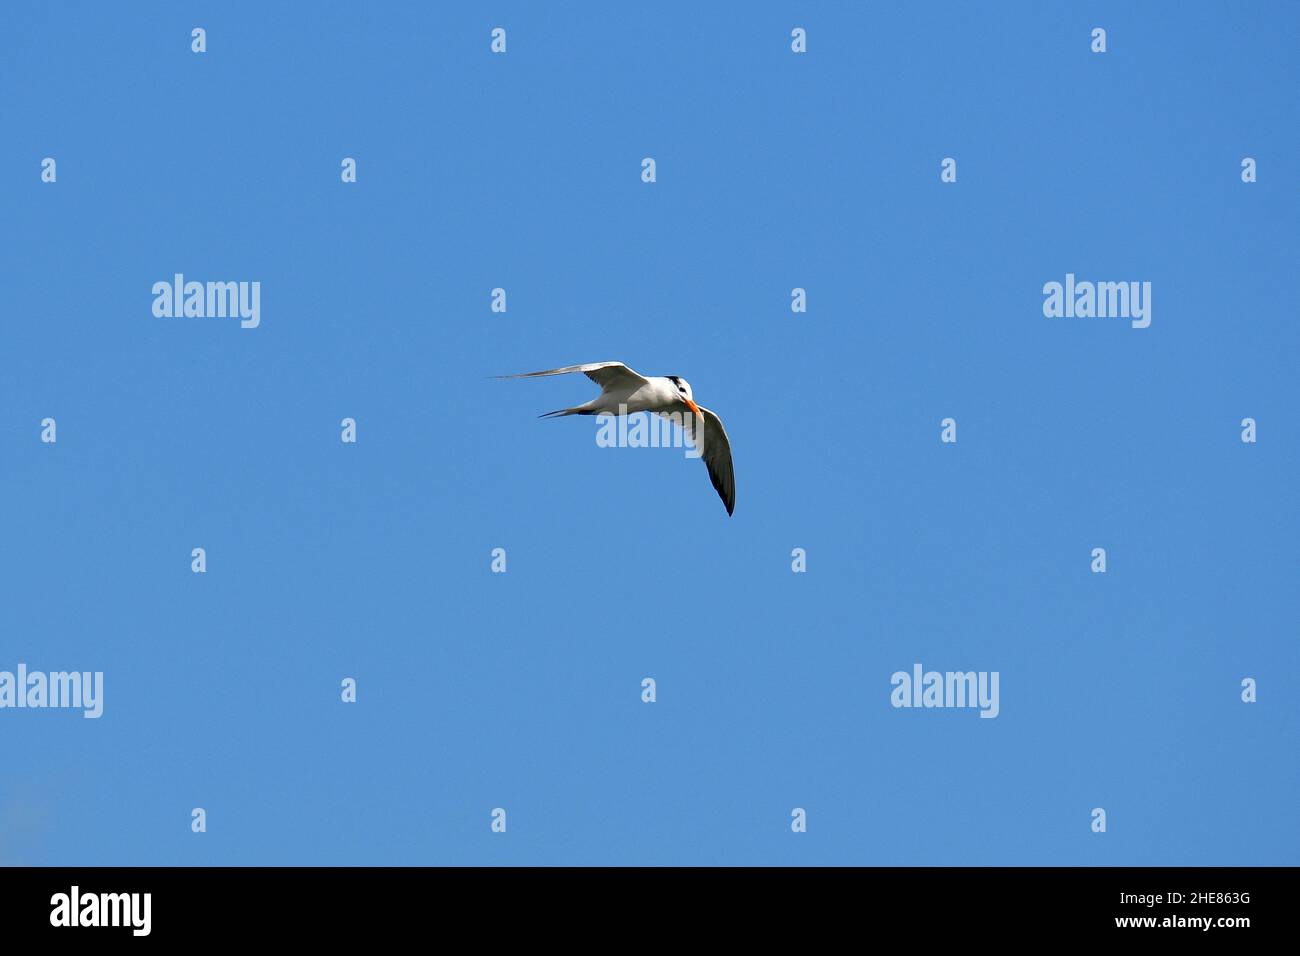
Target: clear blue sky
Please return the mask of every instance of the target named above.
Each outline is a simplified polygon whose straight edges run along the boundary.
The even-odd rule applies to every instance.
[[[0,864],[520,864],[1300,864],[1298,511],[1297,70],[1295,4],[687,4],[622,4],[321,4],[309,14],[265,4],[6,4],[0,12],[4,322],[0,324],[0,669],[103,670],[105,713],[0,710]],[[727,424],[735,453],[737,508],[728,520],[700,463],[671,450],[597,448],[593,420],[534,417],[594,394],[582,377],[500,383],[487,376],[610,358],[649,374],[682,374]],[[890,707],[890,674],[918,662],[931,669],[999,671],[1001,716]],[[261,325],[152,316],[150,286],[172,277],[262,282]],[[1152,282],[1152,323],[1043,317],[1042,285],[1066,276]],[[507,55],[488,53],[492,27],[508,29]],[[357,704],[339,702],[342,677],[359,680]],[[1259,703],[1240,702],[1241,678],[1258,679]],[[1108,29],[1108,53],[1089,52],[1092,27]],[[1108,549],[1108,573],[1089,573],[1092,548]],[[507,808],[507,834],[489,832],[491,808]],[[790,52],[792,27],[807,28],[808,54]],[[357,158],[358,183],[340,183],[342,157]],[[208,573],[190,573],[191,548],[207,549]],[[808,289],[808,313],[790,313],[793,287]],[[192,807],[207,809],[208,833],[190,833]],[[358,443],[340,442],[341,418],[358,420]],[[39,442],[44,417],[57,418],[58,444]],[[790,832],[791,808],[807,809],[808,833]],[[1091,808],[1107,809],[1108,833],[1090,832]],[[957,183],[939,182],[942,158],[958,160]],[[494,547],[507,549],[508,573],[489,573]],[[957,445],[938,440],[946,416],[958,420]],[[1258,160],[1258,183],[1240,182],[1244,156]],[[194,26],[207,28],[207,54],[189,50]],[[808,573],[791,573],[792,548],[807,549]],[[508,313],[488,310],[496,286],[507,288]],[[1239,440],[1245,416],[1258,420],[1258,443]],[[57,158],[57,183],[39,181],[45,156]],[[640,702],[645,676],[658,680],[657,703]],[[657,159],[657,183],[640,181],[644,156]]]

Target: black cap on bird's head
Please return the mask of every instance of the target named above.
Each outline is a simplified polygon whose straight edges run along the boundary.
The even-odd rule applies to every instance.
[[[701,414],[699,407],[693,400],[693,393],[690,384],[683,378],[679,376],[666,376],[667,379],[673,383],[677,390],[679,397],[682,401],[691,411],[697,415]]]

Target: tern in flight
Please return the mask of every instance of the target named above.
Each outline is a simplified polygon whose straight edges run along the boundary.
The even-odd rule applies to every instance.
[[[644,377],[620,362],[612,361],[571,366],[497,378],[529,378],[581,372],[603,389],[596,398],[585,404],[544,414],[542,418],[561,417],[571,415],[616,415],[649,412],[658,414],[682,425],[686,440],[692,448],[697,448],[707,467],[710,479],[730,516],[734,510],[735,492],[732,457],[728,438],[718,415],[694,402],[690,383],[678,376]]]

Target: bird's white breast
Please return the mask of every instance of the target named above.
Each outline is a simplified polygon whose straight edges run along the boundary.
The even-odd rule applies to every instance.
[[[676,407],[679,397],[676,388],[669,379],[661,377],[647,378],[646,383],[634,389],[622,388],[609,391],[600,396],[600,405],[603,410],[611,414],[619,414],[622,409],[628,414],[645,411],[654,411]]]

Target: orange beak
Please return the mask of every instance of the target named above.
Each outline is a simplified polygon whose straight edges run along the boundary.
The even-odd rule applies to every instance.
[[[686,398],[682,400],[694,414],[702,417],[702,413],[698,405],[693,400]]]

